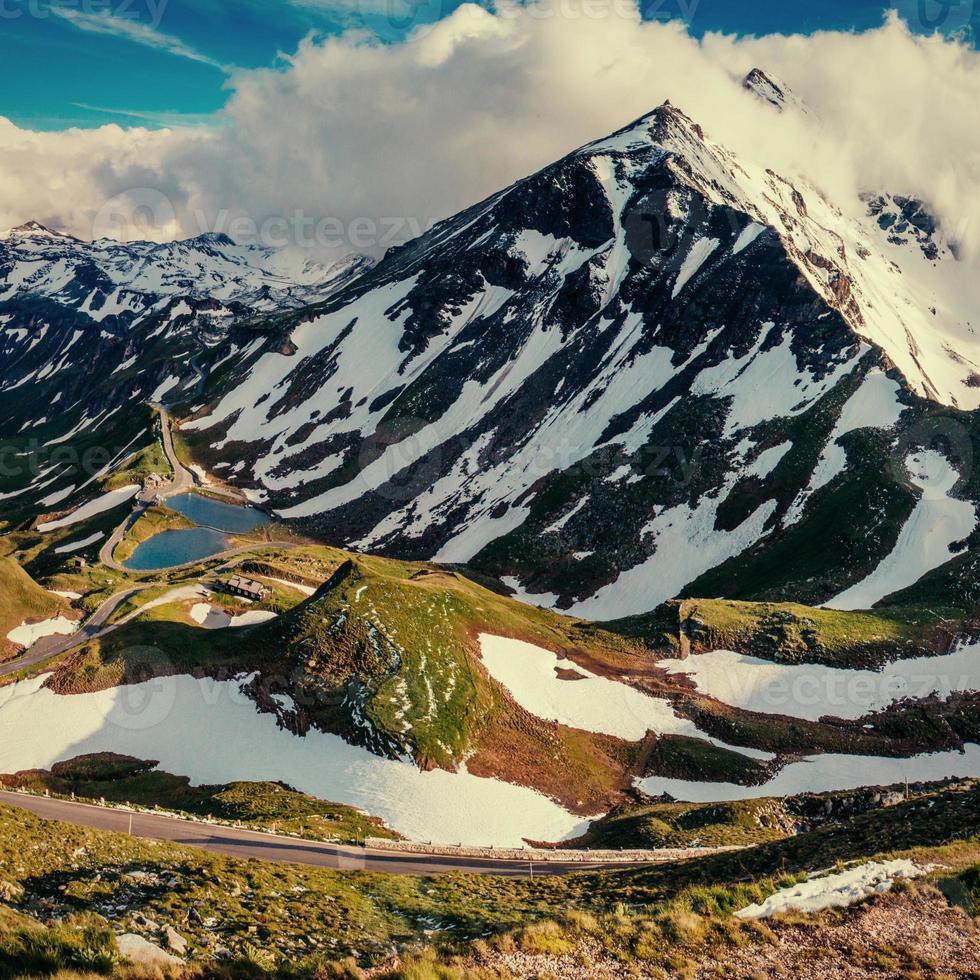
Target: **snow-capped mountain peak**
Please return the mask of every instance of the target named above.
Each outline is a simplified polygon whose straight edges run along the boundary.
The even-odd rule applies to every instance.
[[[96,419],[109,419],[125,406],[134,408],[149,398],[155,400],[201,384],[211,366],[238,356],[255,337],[235,338],[244,324],[324,299],[370,264],[359,255],[332,264],[301,251],[237,244],[225,234],[209,234],[171,243],[86,241],[51,230],[31,221],[0,238],[0,425],[6,431],[27,431],[40,421],[60,428],[55,439],[93,432]],[[60,406],[53,412],[38,411],[16,418],[29,392],[28,404]]]
[[[30,220],[9,230],[3,238],[55,240],[63,240],[78,241],[73,236],[50,228],[35,220]]]
[[[779,112],[783,112],[788,109],[795,109],[805,114],[809,112],[807,106],[786,84],[771,73],[757,67],[750,70],[742,80],[742,87]]]
[[[30,220],[11,229],[8,234],[22,236],[34,234],[40,234],[52,237],[59,234],[48,228],[36,220]]]

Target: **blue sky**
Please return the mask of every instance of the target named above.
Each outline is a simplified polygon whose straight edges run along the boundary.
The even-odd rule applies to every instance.
[[[451,12],[462,0],[418,0],[405,15],[404,0],[0,0],[0,113],[21,127],[50,130],[107,123],[156,126],[201,120],[221,107],[227,98],[229,74],[236,68],[276,67],[310,31],[324,36],[351,27],[367,27],[387,41],[396,41],[407,29]],[[885,4],[858,0],[788,0],[765,4],[752,0],[643,0],[648,17],[685,20],[695,35],[715,30],[743,34],[810,32],[823,29],[862,30],[881,24]],[[974,0],[899,0],[895,5],[915,31],[963,31],[973,14]]]

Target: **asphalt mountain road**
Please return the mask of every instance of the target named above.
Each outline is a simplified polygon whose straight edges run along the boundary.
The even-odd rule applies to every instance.
[[[57,799],[0,791],[0,802],[31,812],[38,816],[105,831],[131,832],[134,836],[183,844],[234,857],[336,869],[423,875],[458,872],[524,877],[559,874],[599,868],[635,866],[625,862],[542,862],[519,861],[509,858],[500,860],[448,855],[432,855],[332,844],[180,819],[174,817],[115,809]]]
[[[117,608],[130,597],[150,585],[139,585],[117,593],[106,600],[93,614],[77,632],[67,635],[55,635],[44,637],[36,641],[24,655],[0,665],[0,677],[6,676],[35,665],[62,653],[75,646],[105,633],[115,627],[109,627],[106,631],[101,628]]]

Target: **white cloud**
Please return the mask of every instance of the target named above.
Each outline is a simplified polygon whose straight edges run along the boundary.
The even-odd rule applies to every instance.
[[[134,18],[119,16],[107,10],[89,11],[68,7],[52,5],[51,13],[67,21],[78,29],[86,32],[118,37],[180,57],[206,64],[226,72],[230,69],[213,59],[197,51],[175,36],[162,33],[152,23],[145,24]]]
[[[107,198],[148,187],[173,203],[157,235],[233,229],[227,219],[245,215],[257,224],[273,214],[336,218],[343,226],[355,219],[411,219],[406,230],[455,212],[586,142],[610,132],[669,98],[701,123],[712,139],[789,175],[805,171],[837,200],[855,199],[857,189],[878,188],[925,197],[975,256],[980,236],[980,130],[971,125],[980,96],[980,55],[943,39],[914,36],[893,16],[876,31],[738,39],[710,34],[699,42],[678,23],[643,22],[629,0],[549,0],[533,8],[502,0],[493,14],[472,3],[398,44],[373,44],[362,34],[304,41],[280,70],[238,71],[231,75],[231,97],[211,126],[154,132],[113,126],[63,133],[32,133],[0,121],[0,227],[34,217],[86,236]],[[812,121],[777,116],[740,88],[740,78],[755,64],[774,70],[814,109]]]

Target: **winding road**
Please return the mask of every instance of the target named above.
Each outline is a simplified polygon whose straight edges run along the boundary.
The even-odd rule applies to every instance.
[[[117,571],[123,572],[128,571],[113,560],[113,552],[124,536],[154,501],[186,492],[195,485],[195,477],[180,461],[173,447],[170,415],[163,405],[154,405],[160,416],[161,432],[163,449],[174,471],[174,478],[166,484],[161,484],[157,489],[144,489],[137,497],[134,509],[104,542],[99,552],[99,559],[102,564]]]
[[[163,449],[174,471],[174,478],[154,489],[142,491],[137,498],[134,509],[113,532],[100,549],[99,558],[101,563],[114,570],[125,573],[134,571],[117,563],[113,557],[113,552],[125,535],[143,514],[155,501],[185,493],[201,483],[199,478],[181,463],[173,447],[171,420],[167,409],[161,405],[153,405],[160,415]],[[222,560],[268,547],[283,548],[299,547],[301,543],[288,541],[267,541],[233,547],[196,560],[160,569],[153,572],[171,572],[193,567],[207,561]],[[242,504],[241,499],[219,491],[237,504]]]
[[[0,791],[0,802],[28,811],[38,816],[104,831],[131,832],[134,836],[198,847],[214,853],[240,858],[335,869],[421,875],[460,872],[523,878],[605,868],[637,867],[637,862],[604,861],[536,862],[507,858],[497,859],[447,854],[431,855],[402,851],[333,844],[181,819],[175,817],[117,809],[57,799]],[[665,852],[663,860],[677,860],[676,852]]]
[[[155,584],[150,582],[131,586],[113,595],[103,602],[74,634],[46,636],[36,641],[22,656],[0,664],[0,678],[11,675],[61,654],[81,643],[105,635],[127,620],[102,628],[119,606],[134,594]],[[99,562],[114,570],[125,573],[132,571],[114,561],[112,554],[119,542],[155,499],[168,497],[187,492],[198,482],[194,474],[181,463],[173,447],[170,415],[163,405],[154,405],[160,414],[163,447],[174,472],[174,479],[153,490],[141,491],[133,509],[103,544],[99,553]],[[157,571],[175,571],[196,566],[208,561],[220,561],[265,548],[299,548],[302,543],[287,541],[267,541],[235,547],[200,559]]]
[[[102,629],[103,624],[107,621],[120,605],[133,595],[150,587],[150,583],[131,587],[115,594],[103,602],[77,632],[66,635],[55,635],[44,637],[38,640],[21,656],[0,665],[0,677],[8,676],[58,655],[79,644],[110,632],[118,624]]]

